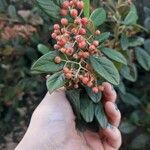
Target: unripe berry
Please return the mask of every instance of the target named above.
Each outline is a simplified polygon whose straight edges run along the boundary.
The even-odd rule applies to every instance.
[[[54,24],[53,29],[54,27],[54,31],[55,30],[61,29],[60,28],[59,24]]]
[[[54,61],[56,62],[54,63],[60,64],[61,62],[61,58],[58,56],[56,56]]]
[[[86,47],[87,43],[84,41],[83,41],[79,43],[78,46],[78,47],[82,49]]]
[[[67,26],[68,24],[68,20],[66,18],[62,18],[61,20],[61,24],[64,26]]]
[[[85,17],[81,19],[81,21],[82,25],[86,26],[88,23],[88,19]]]
[[[69,1],[64,1],[62,5],[62,6],[64,9],[68,9],[70,4]]]
[[[95,34],[98,35],[100,35],[101,34],[100,30],[96,30]]]
[[[89,82],[89,78],[87,77],[83,77],[82,81],[85,85],[86,84]]]
[[[79,87],[78,83],[77,85],[76,83],[74,86],[75,89],[78,89]]]
[[[59,49],[61,47],[59,45],[55,44],[54,47],[54,49]]]
[[[74,53],[73,58],[78,59],[78,55],[76,53],[75,55]]]
[[[80,28],[79,30],[79,34],[84,35],[86,34],[86,30],[84,28]]]
[[[66,16],[68,12],[68,10],[64,9],[62,9],[61,8],[60,13],[62,16]]]
[[[72,9],[70,13],[72,17],[76,18],[78,15],[78,11],[76,9]]]
[[[94,93],[98,93],[99,91],[98,87],[93,87],[92,90]]]
[[[57,35],[56,33],[52,33],[51,36],[53,39],[56,39]]]
[[[83,9],[84,7],[84,2],[83,1],[79,1],[77,2],[77,6],[79,9]]]
[[[93,45],[97,47],[99,45],[99,41],[95,40],[94,42],[93,40]]]

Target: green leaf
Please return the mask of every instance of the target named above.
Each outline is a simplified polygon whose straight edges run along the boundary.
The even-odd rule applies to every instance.
[[[122,133],[127,134],[129,134],[133,132],[133,130],[134,132],[136,128],[137,127],[132,124],[126,121],[123,121],[120,126],[119,129],[120,129]]]
[[[129,47],[135,47],[140,46],[144,44],[144,39],[140,37],[131,37],[133,38],[129,38]]]
[[[110,35],[110,32],[107,32],[103,33],[98,36],[97,35],[95,39],[99,41],[101,43],[108,39]]]
[[[40,8],[49,16],[53,18],[58,19],[60,18],[60,7],[56,4],[55,0],[37,0],[37,2]]]
[[[114,65],[111,61],[104,57],[100,57],[92,56],[90,58],[91,65],[92,65],[94,70],[101,76],[109,82],[115,85],[118,85],[120,80],[119,72],[118,71]]]
[[[92,89],[86,86],[85,85],[85,89],[87,93],[90,98],[94,103],[98,103],[101,99],[102,97],[102,93],[99,93],[97,94],[92,91]]]
[[[125,85],[122,80],[121,80],[119,85],[117,87],[121,93],[126,94],[126,89]]]
[[[121,46],[123,50],[127,50],[129,46],[129,41],[127,36],[123,34],[121,36],[121,41],[120,39]]]
[[[108,121],[106,115],[104,111],[104,107],[103,109],[101,102],[99,105],[98,103],[95,107],[95,116],[97,120],[98,121],[100,126],[104,129],[105,127],[106,129],[108,125]]]
[[[64,72],[58,72],[54,74],[49,77],[46,82],[47,88],[51,94],[54,90],[61,88],[59,87],[63,87],[65,84],[65,77],[63,73]]]
[[[17,14],[15,6],[11,5],[9,5],[8,9],[8,13],[11,18],[16,19],[17,19]]]
[[[144,45],[145,50],[149,53],[150,56],[150,39],[146,39],[148,40],[145,40]]]
[[[122,101],[127,105],[130,105],[134,107],[139,106],[137,105],[141,104],[140,100],[135,96],[133,94],[129,93],[124,94],[120,93],[119,92],[119,96],[120,96]]]
[[[124,20],[123,23],[128,26],[128,25],[132,25],[136,24],[136,23],[138,19],[137,11],[135,5],[132,4],[130,7],[130,10],[128,14]]]
[[[38,44],[38,51],[43,54],[45,54],[51,51],[50,50],[47,46],[46,46],[43,44]]]
[[[83,94],[81,97],[81,101],[80,99],[81,103],[81,108],[80,106],[81,110],[81,114],[85,121],[88,122],[92,122],[94,118],[94,104],[93,103],[87,95]]]
[[[101,25],[105,22],[106,18],[106,13],[104,9],[103,8],[99,8],[95,10],[94,10],[91,15],[90,18],[93,22],[95,26],[97,26]]]
[[[117,62],[127,65],[127,61],[125,57],[119,52],[110,48],[105,48],[101,49],[101,52],[109,58]]]
[[[88,18],[89,18],[90,12],[90,0],[83,0],[84,4],[84,16]]]
[[[37,60],[33,65],[31,69],[33,71],[35,71],[41,73],[53,73],[59,71],[63,69],[64,63],[62,62],[61,64],[57,64],[54,62],[54,58],[60,54],[56,51],[51,51],[53,52],[50,52],[44,55]]]
[[[70,102],[75,113],[78,117],[79,120],[80,116],[80,90],[76,89],[74,90],[68,90],[66,91],[66,95]]]
[[[137,69],[135,65],[136,64],[131,64],[127,66],[125,66],[123,67],[120,73],[121,73],[122,76],[126,79],[130,81],[135,82],[137,79]]]
[[[141,66],[141,68],[142,66],[145,70],[150,71],[150,55],[143,49],[138,47],[138,48],[135,49],[135,52],[136,58],[138,62]]]

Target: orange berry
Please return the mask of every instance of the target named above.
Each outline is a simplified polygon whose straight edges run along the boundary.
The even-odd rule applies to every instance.
[[[60,64],[61,62],[61,58],[58,56],[56,56],[55,59],[55,63]]]

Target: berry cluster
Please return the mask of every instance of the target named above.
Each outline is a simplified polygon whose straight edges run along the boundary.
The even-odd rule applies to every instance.
[[[61,56],[57,56],[54,61],[58,64],[64,61],[65,63],[63,70],[65,76],[69,81],[69,85],[74,85],[75,89],[79,87],[79,84],[83,84],[87,86],[92,88],[93,92],[98,93],[99,91],[103,91],[103,86],[101,85],[97,85],[97,80],[88,61],[86,61],[89,57],[91,55],[100,55],[100,50],[99,52],[98,48],[100,44],[98,40],[94,40],[95,36],[99,35],[102,33],[98,30],[93,33],[90,32],[88,28],[90,21],[89,19],[83,16],[83,14],[84,2],[79,0],[70,0],[72,1],[67,0],[69,1],[64,1],[61,7],[60,14],[62,18],[58,24],[54,24],[53,29],[54,29],[52,35],[51,33],[52,38],[56,40],[56,44],[54,45],[54,49],[59,50],[57,51],[61,52]]]

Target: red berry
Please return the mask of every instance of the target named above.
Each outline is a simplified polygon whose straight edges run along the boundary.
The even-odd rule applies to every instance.
[[[88,20],[85,16],[84,18],[82,18],[81,22],[84,26],[88,24]]]
[[[64,9],[68,9],[70,4],[69,1],[64,1],[62,5],[62,6]]]
[[[54,49],[59,49],[61,47],[59,45],[55,44],[54,47]]]
[[[91,55],[87,52],[84,52],[83,55],[84,58],[87,58]]]
[[[74,23],[79,24],[81,23],[81,18],[79,17],[77,17],[74,22]]]
[[[72,48],[67,48],[65,53],[68,55],[72,55],[74,51],[74,49]]]
[[[63,70],[64,73],[66,74],[70,71],[68,67],[64,67]]]
[[[98,93],[99,91],[98,87],[93,87],[92,90],[94,93]]]
[[[78,76],[81,81],[83,79],[83,75],[80,75]]]
[[[54,33],[58,34],[56,35],[60,34],[60,30],[54,30]]]
[[[68,20],[66,18],[62,18],[61,20],[61,24],[64,26],[68,25]]]
[[[89,82],[89,78],[87,77],[83,77],[82,81],[85,85],[86,84]]]
[[[78,15],[78,11],[76,9],[72,9],[70,13],[72,17],[76,18]]]
[[[87,42],[83,41],[78,44],[79,48],[83,49],[84,48],[85,48],[87,44],[85,43]]]
[[[66,16],[68,12],[68,10],[64,9],[62,9],[61,8],[60,13],[62,16]]]
[[[97,48],[93,45],[90,45],[89,50],[93,51],[94,50]]]
[[[57,35],[56,33],[52,33],[51,36],[53,39],[56,39]]]
[[[84,28],[80,28],[79,30],[79,34],[84,35],[86,34],[86,30]]]
[[[93,85],[93,84],[90,80],[87,84],[88,87],[92,87]]]
[[[94,42],[93,40],[93,45],[97,47],[99,45],[99,41],[95,40]]]
[[[77,35],[75,38],[78,43],[83,41],[83,39],[81,35]]]
[[[66,73],[65,76],[67,79],[71,79],[72,78],[72,74],[70,73]]]
[[[60,62],[61,64],[61,58],[58,56],[56,56],[55,59],[55,63],[59,64]]]
[[[95,34],[98,35],[100,35],[101,34],[100,30],[96,30]]]
[[[67,41],[66,41],[65,37],[64,39],[62,39],[58,41],[58,45],[63,46],[65,45]]]
[[[54,24],[53,28],[54,26],[54,30],[56,30],[60,29],[60,28],[59,24]]]
[[[83,1],[79,1],[77,2],[77,6],[79,9],[83,9],[84,7],[84,2]]]
[[[74,34],[77,34],[78,32],[79,31],[75,28],[74,28],[70,31]]]

